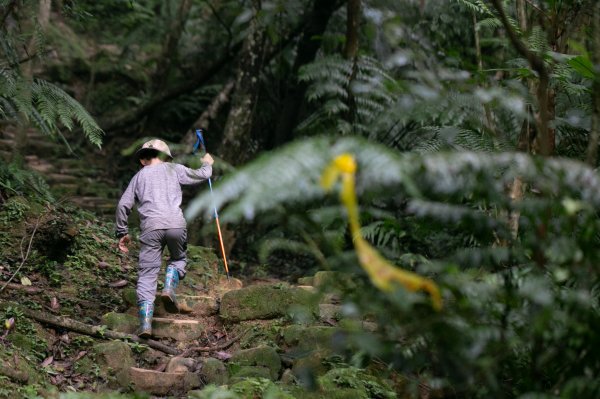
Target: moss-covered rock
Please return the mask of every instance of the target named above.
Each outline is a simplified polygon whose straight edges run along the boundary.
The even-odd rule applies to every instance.
[[[324,304],[322,303],[318,305],[319,309],[319,318],[322,320],[339,320],[342,318],[343,314],[342,310],[342,306],[333,304]]]
[[[124,288],[121,293],[121,297],[122,297],[124,303],[130,307],[132,307],[136,308],[137,306],[137,296],[136,289],[131,287],[127,287],[129,288]]]
[[[340,330],[334,327],[320,326],[310,326],[292,325],[283,329],[281,334],[283,342],[288,348],[287,355],[293,359],[292,371],[298,378],[306,380],[325,373],[329,370],[329,365],[324,361],[334,354],[334,340],[335,336]]]
[[[279,345],[281,329],[289,322],[282,318],[277,319],[263,320],[253,320],[243,321],[233,327],[232,334],[237,335],[247,330],[251,330],[248,333],[244,334],[240,342],[240,349],[246,349],[264,345],[273,347],[278,349]]]
[[[322,326],[304,326],[295,324],[286,327],[282,329],[281,334],[284,344],[290,347],[294,347],[316,349],[330,349],[332,346],[332,340],[336,332],[340,330],[334,327]]]
[[[312,285],[320,289],[325,290],[340,290],[357,287],[356,285],[352,280],[352,275],[345,273],[334,271],[320,271],[315,274],[313,278]]]
[[[104,370],[109,370],[109,374],[115,375],[124,370],[128,369],[134,365],[132,351],[128,344],[124,342],[116,340],[95,344],[93,350],[98,365]]]
[[[237,366],[232,369],[236,372],[230,379],[230,386],[244,380],[249,379],[264,379],[273,380],[273,379],[268,368],[261,366]]]
[[[312,286],[314,281],[314,277],[312,276],[308,276],[306,277],[302,277],[298,278],[297,282],[299,285],[308,286]]]
[[[210,384],[206,386],[201,390],[188,391],[187,399],[212,399],[216,398],[223,399],[241,399],[241,397],[236,393],[230,390],[226,387],[220,387],[213,384]]]
[[[244,367],[251,366],[257,368],[264,368],[268,372],[267,376],[273,380],[278,378],[281,367],[281,360],[278,354],[274,348],[266,346],[258,347],[235,352],[229,362],[231,366],[230,369],[232,372],[232,377],[238,376]],[[243,370],[247,373],[251,372],[247,369]],[[256,373],[263,374],[262,371]]]
[[[209,384],[224,385],[228,383],[229,379],[229,373],[225,364],[221,361],[217,359],[212,358],[208,358],[203,360],[199,374],[202,380],[205,384]]]
[[[137,317],[129,314],[113,312],[111,312],[102,316],[101,320],[102,324],[107,326],[109,330],[111,330],[130,334],[134,334],[138,327],[139,321]]]
[[[162,318],[155,317],[152,322],[152,335],[159,338],[170,338],[179,341],[190,341],[198,338],[203,334],[205,329],[204,324],[197,320]]]
[[[305,309],[307,314],[312,316],[317,314],[316,307],[317,298],[312,294],[304,290],[283,284],[271,284],[267,285],[256,285],[228,292],[224,294],[221,301],[220,314],[221,318],[226,320],[235,322],[244,320],[259,319],[268,319],[280,317]]]
[[[325,361],[332,355],[332,351],[328,349],[315,349],[313,350],[308,350],[300,351],[296,350],[291,352],[294,357],[292,369],[292,373],[299,379],[303,381],[313,380],[317,376],[325,374],[330,369],[330,365]]]
[[[323,392],[333,392],[343,390],[349,390],[347,398],[367,399],[371,398],[392,399],[397,397],[394,391],[384,382],[379,380],[374,376],[367,374],[363,370],[352,367],[346,368],[334,368],[318,379],[320,387]]]
[[[6,351],[3,347],[0,350],[0,375],[7,379],[0,379],[0,388],[5,387],[9,387],[11,382],[17,384],[39,385],[40,386],[49,385],[45,371],[40,369],[34,360],[21,353]]]
[[[229,388],[243,398],[255,398],[260,397],[265,398],[294,399],[294,396],[287,392],[282,388],[268,379],[258,377],[256,378],[250,378],[237,382]]]
[[[181,395],[189,390],[197,388],[201,385],[198,377],[195,373],[187,372],[170,373],[132,367],[129,370],[129,382],[123,387],[133,386],[134,390],[150,393],[158,396],[177,395]]]

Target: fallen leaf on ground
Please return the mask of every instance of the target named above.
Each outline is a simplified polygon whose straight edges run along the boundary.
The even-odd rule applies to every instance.
[[[45,367],[49,365],[53,362],[54,358],[53,356],[49,356],[41,363],[41,367]]]
[[[50,303],[51,309],[56,311],[57,310],[60,308],[60,305],[57,298],[56,297],[52,297]]]
[[[27,277],[21,277],[21,284],[24,286],[31,286],[32,284],[31,280]]]

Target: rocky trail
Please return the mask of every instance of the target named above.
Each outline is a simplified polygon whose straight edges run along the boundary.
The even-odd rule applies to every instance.
[[[68,148],[61,142],[54,141],[37,130],[29,128],[26,132],[26,144],[23,148],[23,158],[27,167],[43,175],[47,183],[60,201],[69,201],[81,208],[94,212],[100,215],[113,215],[120,193],[120,189],[109,173],[110,160],[105,160],[102,151],[98,150],[84,157],[78,157],[69,152]],[[0,130],[0,157],[6,162],[10,160],[16,147],[16,128],[5,128]]]
[[[119,334],[134,334],[138,326],[135,286],[136,282],[136,244],[128,256],[118,252],[113,234],[112,216],[121,191],[110,176],[110,160],[104,159],[98,151],[84,159],[75,157],[61,143],[52,141],[35,130],[28,130],[26,150],[23,155],[26,165],[44,177],[56,199],[52,206],[21,196],[11,197],[0,206],[0,244],[3,249],[0,258],[0,284],[13,280],[0,291],[0,319],[13,320],[15,327],[5,328],[0,340],[0,397],[34,397],[67,398],[126,398],[135,391],[152,397],[211,398],[393,398],[402,382],[375,362],[357,369],[352,361],[352,340],[363,335],[366,340],[377,328],[375,322],[354,318],[352,308],[341,304],[341,291],[354,285],[350,277],[324,271],[300,279],[295,284],[270,278],[226,278],[221,262],[210,248],[188,246],[188,274],[178,287],[178,297],[183,314],[168,314],[157,297],[152,342],[136,339],[108,339]],[[15,131],[5,128],[0,135],[0,157],[9,163],[15,147]],[[69,321],[84,323],[94,335],[69,328]],[[49,317],[31,317],[36,312]],[[158,293],[163,288],[160,276]],[[30,241],[31,254],[26,248]]]

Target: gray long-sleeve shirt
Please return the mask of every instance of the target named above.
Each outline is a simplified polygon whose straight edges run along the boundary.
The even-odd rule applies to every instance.
[[[181,208],[182,198],[181,185],[190,185],[197,184],[208,179],[212,174],[212,166],[205,163],[200,169],[194,170],[179,164],[165,162],[158,164],[145,166],[133,177],[118,204],[116,212],[116,232],[118,237],[128,233],[128,217],[135,203],[137,207],[141,224],[140,228],[142,232],[161,229],[180,228],[186,228],[186,222]]]

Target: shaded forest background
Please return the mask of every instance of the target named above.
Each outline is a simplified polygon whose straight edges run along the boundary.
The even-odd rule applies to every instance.
[[[597,348],[600,181],[596,171],[600,141],[600,3],[593,0],[0,1],[2,66],[0,71],[0,111],[3,137],[15,138],[13,151],[4,154],[1,195],[3,205],[16,193],[30,192],[22,177],[28,148],[34,139],[63,143],[60,156],[77,158],[109,182],[103,194],[110,202],[116,199],[137,168],[130,155],[147,137],[160,137],[171,143],[180,162],[195,162],[188,154],[195,140],[193,129],[204,127],[208,151],[217,157],[214,198],[204,190],[185,212],[190,219],[202,216],[209,222],[214,199],[224,222],[234,273],[260,273],[294,279],[319,269],[341,270],[355,276],[344,300],[351,312],[371,316],[383,327],[375,340],[357,333],[355,363],[376,359],[449,397],[598,397],[600,358]],[[398,288],[386,294],[371,285],[354,248],[356,237],[348,233],[347,211],[318,181],[331,160],[345,152],[356,158],[362,237],[392,264],[432,278],[442,290],[444,310],[433,310],[427,295]],[[208,222],[202,233],[193,233],[194,242],[211,240],[214,235]],[[31,193],[46,192],[42,182]],[[200,231],[199,217],[190,230]]]

